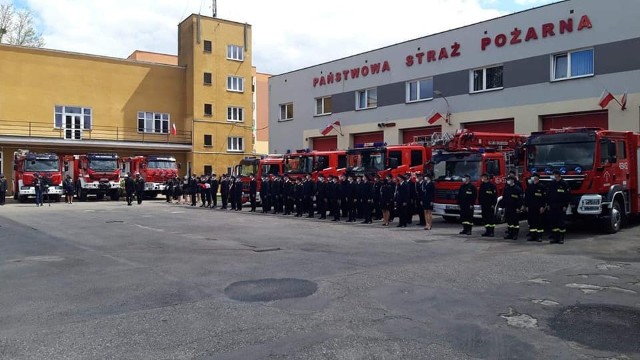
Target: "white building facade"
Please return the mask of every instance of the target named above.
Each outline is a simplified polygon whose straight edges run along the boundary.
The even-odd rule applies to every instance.
[[[269,81],[269,151],[275,154],[302,148],[322,150],[345,149],[365,142],[407,143],[434,132],[453,132],[457,130],[528,133],[545,129],[572,126],[591,126],[619,130],[640,131],[640,21],[640,7],[637,0],[567,0],[437,34],[416,39],[272,77]],[[626,92],[626,109],[614,100],[602,109],[598,102],[604,90],[611,92],[619,103]],[[337,121],[341,126],[323,135],[323,128]]]

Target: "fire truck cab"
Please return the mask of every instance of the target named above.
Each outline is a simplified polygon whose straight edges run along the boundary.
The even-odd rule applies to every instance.
[[[14,198],[22,202],[26,201],[29,196],[35,197],[35,188],[33,184],[36,173],[42,176],[46,183],[46,196],[55,201],[59,201],[63,192],[62,183],[62,176],[59,155],[49,153],[45,154],[32,153],[27,150],[21,150],[14,153],[14,175],[13,180]]]
[[[453,135],[444,136],[445,141],[435,146],[432,160],[433,168],[433,179],[435,183],[435,197],[433,214],[442,216],[447,221],[456,221],[461,214],[457,202],[458,191],[463,182],[463,175],[470,174],[471,182],[477,189],[481,183],[481,174],[487,173],[498,189],[498,200],[496,204],[496,216],[501,223],[505,219],[499,205],[505,185],[508,173],[513,170],[518,174],[521,153],[520,149],[526,141],[526,136],[515,134],[469,132],[462,130]],[[474,218],[481,219],[481,209],[479,205],[474,206]]]
[[[138,156],[123,158],[121,164],[122,173],[129,173],[133,175],[139,172],[145,181],[145,197],[154,198],[165,190],[166,187],[165,182],[169,179],[178,177],[178,167],[175,157],[167,155],[149,155],[145,156]]]
[[[299,177],[303,177],[307,174],[310,174],[313,180],[316,180],[321,173],[325,177],[331,175],[338,176],[346,172],[347,158],[346,151],[312,151],[308,150],[298,150],[294,153],[289,153],[284,155],[284,173],[295,179]]]
[[[425,164],[430,160],[432,155],[431,148],[422,144],[414,143],[402,145],[388,145],[385,143],[378,142],[372,143],[356,144],[353,149],[346,150],[347,158],[347,173],[350,175],[373,175],[377,174],[382,177],[389,175],[394,177],[401,174],[410,173],[423,173]]]
[[[539,175],[542,182],[552,182],[552,172],[558,170],[571,189],[572,198],[566,214],[571,217],[599,221],[606,232],[613,233],[618,231],[629,215],[636,214],[640,211],[640,188],[638,184],[640,173],[640,134],[627,131],[610,131],[597,128],[563,128],[532,133],[526,145],[526,161],[525,176],[528,177],[535,173]]]
[[[99,201],[107,195],[116,202],[120,196],[119,190],[120,188],[120,169],[118,156],[114,153],[90,153],[80,155],[68,155],[64,157],[64,176],[69,175],[74,180],[77,196],[79,200],[83,201],[87,199],[88,195],[95,195]]]

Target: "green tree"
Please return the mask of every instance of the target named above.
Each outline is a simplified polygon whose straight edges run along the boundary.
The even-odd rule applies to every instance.
[[[29,9],[15,9],[12,3],[8,4],[0,4],[0,43],[33,47],[43,47],[45,43],[41,34],[36,31],[33,14]]]

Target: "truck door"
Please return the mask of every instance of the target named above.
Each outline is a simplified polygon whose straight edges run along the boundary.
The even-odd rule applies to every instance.
[[[63,178],[65,178],[68,176],[75,180],[75,158],[72,156],[65,156],[63,159]]]

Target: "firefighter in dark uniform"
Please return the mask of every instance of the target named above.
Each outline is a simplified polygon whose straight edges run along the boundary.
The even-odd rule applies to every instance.
[[[347,199],[348,203],[348,218],[347,222],[355,222],[357,215],[357,201],[358,185],[356,181],[354,176],[350,176],[348,182],[349,186]]]
[[[0,173],[0,205],[5,205],[6,192],[7,192],[8,185],[7,181],[2,173]],[[3,170],[1,169],[0,169],[1,172]]]
[[[125,174],[125,183],[124,181],[126,195],[126,199],[128,206],[132,205],[133,196],[135,192],[136,188],[136,186],[135,182],[131,177],[129,174]]]
[[[543,220],[546,205],[545,192],[545,188],[539,180],[539,175],[535,173],[531,176],[531,180],[528,186],[525,195],[525,205],[528,217],[529,233],[528,241],[534,241],[541,242],[544,233]]]
[[[382,184],[379,174],[374,175],[373,188],[373,220],[380,220],[382,219],[381,196],[381,192]]]
[[[210,180],[210,188],[212,200],[211,208],[213,209],[217,207],[217,197],[219,185],[219,182],[216,174],[212,173]]]
[[[357,174],[355,183],[356,185],[355,201],[354,205],[356,210],[356,219],[359,219],[363,217],[363,192],[364,190],[362,186],[363,179],[362,175],[358,175]]]
[[[331,187],[331,191],[329,195],[330,206],[332,211],[333,217],[332,221],[340,221],[340,214],[341,190],[342,189],[341,185],[338,181],[338,178],[334,176],[330,176]]]
[[[221,197],[222,205],[221,209],[225,209],[226,211],[229,198],[230,185],[229,180],[227,174],[223,174],[221,178],[220,185]]]
[[[142,203],[145,187],[145,182],[144,180],[139,173],[136,173],[135,186],[137,203],[140,205]]]
[[[495,233],[496,220],[495,217],[495,208],[497,200],[497,190],[496,185],[489,181],[489,174],[483,173],[481,179],[482,182],[478,191],[478,201],[481,207],[482,216],[482,220],[485,227],[485,232],[480,236],[487,237],[494,237]]]
[[[243,184],[240,176],[238,176],[235,182],[235,195],[236,211],[240,211],[242,210],[243,190]]]
[[[361,186],[363,187],[363,215],[364,219],[363,224],[372,224],[372,218],[374,190],[374,184],[370,177],[365,176],[364,180]]]
[[[303,183],[304,211],[308,213],[308,218],[314,218],[314,208],[313,199],[315,192],[315,185],[309,174],[307,174]]]
[[[382,226],[388,226],[390,219],[390,213],[393,207],[394,195],[394,190],[389,179],[385,178],[382,182],[382,185],[380,189],[380,198],[381,206],[383,217],[383,222]]]
[[[548,185],[546,193],[546,200],[549,213],[549,219],[551,227],[552,235],[551,243],[563,244],[566,231],[565,218],[566,220],[566,210],[569,204],[571,196],[568,184],[563,180],[559,171],[555,170],[553,173],[553,181]]]
[[[235,191],[236,187],[235,176],[230,176],[229,179],[229,194],[228,196],[230,205],[230,209],[234,211],[236,210],[236,202]]]
[[[272,214],[276,214],[281,212],[280,207],[280,199],[282,187],[281,188],[281,183],[280,179],[278,175],[274,175],[273,182],[272,180],[271,186],[272,202],[273,210]]]
[[[409,185],[406,180],[406,177],[402,175],[398,175],[398,179],[399,181],[396,187],[395,195],[395,199],[396,207],[399,219],[399,223],[396,227],[406,227],[408,223],[409,212],[410,192]]]
[[[318,181],[316,185],[316,205],[317,211],[320,215],[319,219],[326,219],[327,201],[327,188],[324,179],[323,175],[320,174],[318,177]]]
[[[189,191],[191,199],[191,206],[196,206],[197,204],[197,195],[199,186],[199,182],[195,175],[192,175],[189,181]]]
[[[174,180],[173,178],[170,178],[166,179],[164,184],[165,186],[164,194],[166,197],[166,202],[171,204],[172,200],[173,190],[174,184]]]
[[[251,205],[251,209],[250,212],[256,212],[257,200],[257,182],[254,175],[252,174],[250,175],[249,192],[249,196]]]
[[[302,177],[298,177],[294,185],[294,192],[295,210],[296,212],[295,217],[302,217],[304,212],[304,186]]]
[[[294,198],[294,185],[289,176],[285,174],[283,185],[283,192],[282,194],[284,202],[284,215],[290,215],[293,210]]]
[[[424,206],[422,200],[424,197],[423,191],[424,189],[424,178],[422,173],[418,173],[416,176],[415,186],[416,190],[416,194],[417,196],[415,202],[415,210],[418,214],[419,219],[419,223],[417,225],[421,226],[426,227],[425,214],[423,210]]]
[[[340,198],[341,205],[342,217],[347,217],[348,219],[349,213],[349,202],[350,184],[348,180],[346,175],[342,174],[340,177],[340,190],[341,200]]]
[[[523,205],[523,193],[521,188],[516,185],[516,178],[512,176],[507,178],[507,185],[505,188],[503,195],[502,204],[504,208],[506,221],[508,226],[507,233],[504,237],[504,239],[510,239],[517,240],[519,235],[519,212]]]
[[[268,175],[263,175],[262,178],[260,193],[262,213],[266,213],[270,211],[271,205],[271,197],[270,192],[271,182]]]
[[[459,234],[472,235],[474,208],[477,196],[477,191],[475,186],[470,181],[470,174],[464,174],[463,183],[459,189],[457,197],[457,202],[460,209],[460,217],[463,229]]]

